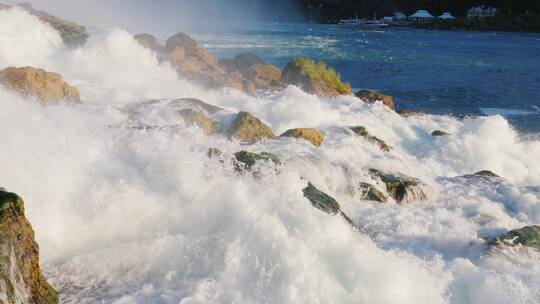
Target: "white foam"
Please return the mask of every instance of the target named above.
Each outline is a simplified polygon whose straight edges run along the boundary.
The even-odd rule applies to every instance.
[[[504,118],[497,116],[460,121],[447,116],[422,116],[405,119],[380,104],[368,105],[353,97],[321,99],[293,87],[261,98],[249,97],[232,90],[206,91],[177,78],[173,68],[159,62],[122,30],[114,30],[92,37],[87,45],[75,50],[30,39],[38,29],[51,37],[56,33],[21,11],[0,12],[0,36],[30,49],[29,62],[58,72],[81,89],[84,104],[45,107],[0,89],[1,186],[24,196],[27,215],[36,230],[45,272],[65,303],[472,303],[501,302],[532,303],[539,300],[540,273],[534,263],[535,253],[514,251],[484,255],[483,238],[540,221],[540,194],[531,186],[540,185],[540,141],[522,141]],[[317,127],[324,131],[326,138],[320,149],[300,140],[284,139],[245,146],[218,136],[209,137],[193,126],[172,131],[143,131],[109,127],[131,123],[124,108],[146,98],[195,97],[228,109],[215,117],[225,121],[238,110],[248,110],[269,124],[277,134],[294,127]],[[419,177],[429,185],[429,201],[407,207],[366,202],[350,191],[359,181],[372,181],[366,170],[373,167]],[[275,152],[285,164],[279,174],[267,169],[257,180],[249,175],[237,175],[233,169],[206,158],[206,150],[215,146],[229,154],[244,149]],[[301,193],[308,180],[340,201],[343,208],[360,226],[361,232],[354,231],[341,218],[329,216],[312,207]],[[165,125],[182,123],[164,103],[158,103],[142,117],[144,123]],[[395,148],[386,154],[342,127],[360,124]],[[492,170],[508,181],[497,185],[452,178],[485,169]],[[3,66],[14,64],[26,57],[0,47]],[[435,130],[447,131],[452,136],[435,138],[428,135]],[[27,25],[23,33],[14,33],[10,23]]]

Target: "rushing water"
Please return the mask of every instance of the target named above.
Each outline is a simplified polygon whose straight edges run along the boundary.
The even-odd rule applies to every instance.
[[[283,67],[291,56],[306,56],[326,61],[342,74],[342,78],[356,88],[375,89],[394,96],[398,107],[422,110],[430,113],[464,115],[500,114],[506,116],[516,127],[525,132],[540,133],[540,34],[479,32],[437,31],[397,28],[385,30],[362,30],[331,25],[303,24],[261,24],[245,26],[249,30],[214,34],[201,34],[197,36],[203,45],[221,57],[231,56],[239,52],[252,51],[262,56],[269,62]]]
[[[179,78],[171,66],[159,63],[154,54],[138,45],[127,31],[113,30],[93,35],[85,46],[74,50],[65,47],[56,32],[21,10],[0,11],[0,67],[30,65],[61,73],[67,81],[80,88],[82,104],[44,106],[0,88],[0,185],[25,197],[27,216],[35,228],[45,274],[60,294],[63,303],[226,303],[507,304],[536,304],[540,302],[540,253],[526,248],[487,250],[484,240],[511,229],[540,223],[540,141],[523,138],[501,115],[461,119],[444,115],[428,115],[404,118],[380,104],[366,104],[354,97],[318,98],[293,87],[260,97],[251,97],[229,89],[207,91]],[[415,35],[482,35],[409,31],[360,34],[322,26],[316,34],[301,37],[297,28],[229,35],[200,35],[204,45],[224,56],[241,49],[257,50],[271,62],[282,65],[291,54],[311,53],[334,63],[354,85],[380,89],[397,96],[401,88],[417,88],[414,94],[430,96],[444,91],[444,67],[439,74],[421,69],[423,63],[444,66],[463,57],[447,55],[448,59],[427,56],[409,69],[393,67],[394,57],[373,51],[357,55],[335,46],[353,42],[370,48],[371,35],[392,42],[397,50],[401,42],[383,37],[395,35],[413,40]],[[167,98],[193,97],[226,108],[212,117],[227,125],[238,111],[249,111],[267,123],[278,134],[294,127],[315,127],[325,132],[325,140],[319,149],[302,140],[285,138],[248,145],[220,136],[206,136],[199,128],[186,126],[177,114],[178,106],[167,102]],[[376,183],[367,172],[371,167],[421,178],[427,184],[427,200],[406,206],[365,201],[357,190],[360,182]],[[238,174],[231,165],[207,158],[206,152],[213,146],[228,154],[244,149],[275,153],[283,165],[257,164],[258,175]],[[312,207],[301,192],[308,180],[340,202],[343,209],[360,227],[357,232],[338,216],[331,216]],[[345,128],[360,124],[394,148],[386,153]],[[504,86],[521,85],[520,95],[534,97],[538,89],[524,84],[534,79],[507,76]],[[498,182],[455,177],[487,169],[505,178]],[[492,54],[492,62],[509,67],[529,59]],[[157,130],[130,129],[134,113],[142,124],[180,127]],[[517,107],[488,103],[484,96],[482,106],[488,108],[502,107],[530,111],[530,104]],[[418,41],[402,46],[418,59]],[[432,130],[444,130],[452,136],[433,138]],[[343,39],[325,37],[336,31],[343,31]],[[477,73],[483,70],[472,61],[467,63]],[[403,82],[393,82],[382,75],[402,78]],[[407,105],[407,96],[399,98],[398,105]],[[523,70],[532,71],[538,67],[523,64]],[[426,100],[411,98],[411,102],[429,104]],[[478,85],[490,86],[489,81],[477,80]],[[374,61],[362,64],[361,55]],[[150,103],[144,101],[155,98],[165,99]]]

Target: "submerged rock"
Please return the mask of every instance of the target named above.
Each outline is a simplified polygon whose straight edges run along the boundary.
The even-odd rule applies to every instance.
[[[427,196],[422,188],[425,184],[418,179],[399,174],[384,173],[376,169],[369,169],[370,173],[378,178],[386,185],[388,194],[399,204],[409,204],[420,201],[426,201]]]
[[[192,109],[183,109],[179,111],[180,115],[184,120],[188,126],[196,125],[202,129],[206,135],[211,135],[220,132],[222,129],[223,125],[215,121],[211,118],[200,112]]]
[[[450,134],[443,131],[437,130],[435,131],[434,131],[430,134],[434,137],[449,136]]]
[[[236,117],[229,129],[229,135],[234,138],[249,143],[254,143],[260,140],[265,139],[272,139],[276,137],[270,128],[264,124],[261,120],[247,112],[240,112]]]
[[[387,152],[391,151],[392,148],[389,146],[382,140],[374,136],[370,135],[366,128],[361,126],[356,126],[354,127],[350,127],[351,130],[357,135],[363,137],[370,142],[376,145],[383,151]]]
[[[329,214],[334,215],[340,214],[346,221],[354,227],[356,227],[355,223],[344,213],[342,211],[338,202],[334,198],[316,188],[310,181],[307,187],[303,189],[304,198],[305,197],[309,200],[314,207]]]
[[[270,162],[276,165],[280,165],[281,163],[278,157],[268,152],[254,153],[246,151],[241,151],[234,154],[235,159],[243,165],[241,169],[245,169],[250,170],[254,166],[257,161],[261,161]]]
[[[38,69],[31,67],[17,68],[11,67],[0,71],[0,84],[11,90],[13,90],[21,94],[37,97],[40,100],[45,103],[49,103],[57,101],[67,101],[80,102],[80,96],[78,90],[65,82],[60,74],[48,72],[42,69]]]
[[[393,98],[392,96],[384,95],[384,94],[373,91],[367,90],[359,90],[355,95],[363,101],[367,103],[374,103],[378,101],[380,101],[391,110],[394,110],[394,105]]]
[[[316,62],[312,60],[303,58],[294,58],[287,64],[282,73],[281,80],[284,83],[298,86],[307,92],[321,96],[352,95],[351,85],[345,84],[341,81],[339,74],[334,69],[327,67],[324,62]]]
[[[504,179],[491,171],[487,170],[482,170],[484,171],[480,171],[473,174],[467,174],[459,177],[462,178],[476,180],[480,180],[486,182],[495,183],[499,183],[504,181]]]
[[[315,146],[319,147],[322,143],[324,139],[324,134],[320,131],[316,129],[310,128],[299,128],[297,129],[292,129],[287,131],[280,136],[281,137],[289,137],[300,138],[310,142],[311,143]]]
[[[35,240],[34,232],[30,224],[25,217],[24,212],[24,201],[16,194],[7,192],[3,189],[0,189],[0,288],[5,295],[7,303],[35,303],[50,304],[58,302],[57,293],[47,282],[40,269],[39,262],[39,248]]]
[[[405,109],[401,108],[403,109],[399,109],[397,113],[402,116],[404,117],[415,116],[425,115],[426,113],[422,111],[417,110],[413,110]]]
[[[519,228],[521,229],[512,230],[500,236],[489,241],[488,244],[490,246],[508,246],[512,247],[519,246],[523,246],[532,248],[540,250],[540,226],[528,226],[530,227]]]
[[[197,111],[201,111],[205,112],[209,115],[212,115],[218,112],[223,110],[224,109],[207,103],[199,99],[191,98],[182,98],[180,99],[176,99],[168,103],[171,105],[183,106],[187,106]]]
[[[375,201],[383,203],[385,203],[388,201],[388,197],[382,192],[377,189],[374,185],[367,183],[360,183],[359,186],[361,192],[362,198],[366,199],[367,200]]]

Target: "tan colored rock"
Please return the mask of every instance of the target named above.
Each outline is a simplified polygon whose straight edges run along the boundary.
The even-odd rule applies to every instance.
[[[193,55],[198,49],[197,42],[193,38],[186,34],[180,32],[168,38],[166,42],[166,51],[171,52],[178,48],[184,49],[187,55]]]
[[[244,75],[246,78],[254,83],[255,87],[262,89],[281,89],[286,86],[281,82],[281,71],[277,68],[271,65],[261,64],[257,64],[251,66],[246,70]]]
[[[354,95],[362,100],[367,103],[374,103],[378,101],[380,101],[386,106],[392,110],[394,110],[394,105],[392,96],[385,95],[374,91],[366,90],[361,90]]]
[[[28,95],[36,97],[45,103],[49,103],[63,100],[76,102],[80,102],[80,96],[77,89],[64,82],[60,74],[48,72],[42,69],[38,69],[30,67],[19,68],[9,67],[0,72],[0,84],[11,90],[13,90],[21,94]]]
[[[52,304],[58,302],[57,293],[47,282],[39,267],[39,248],[35,240],[34,232],[30,224],[25,217],[24,210],[24,203],[22,199],[14,193],[8,193],[0,187],[0,285],[7,298],[7,303],[29,303]]]
[[[234,138],[243,141],[250,143],[254,143],[260,140],[265,139],[272,139],[276,137],[270,128],[264,124],[261,120],[247,112],[240,112],[235,119],[229,129],[229,135]]]
[[[179,111],[180,116],[184,119],[187,125],[191,126],[196,125],[202,129],[206,135],[211,135],[220,132],[222,128],[222,125],[211,118],[200,112],[192,109],[184,109]]]
[[[281,137],[289,137],[300,138],[308,141],[314,145],[315,146],[319,147],[322,143],[324,139],[324,134],[318,130],[317,129],[309,128],[299,128],[297,129],[292,129],[287,131],[280,136]]]

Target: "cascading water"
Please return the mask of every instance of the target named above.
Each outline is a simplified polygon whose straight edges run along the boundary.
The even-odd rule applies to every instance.
[[[92,36],[86,45],[74,50],[64,47],[56,31],[20,9],[0,11],[0,68],[30,65],[61,73],[66,80],[80,89],[83,104],[44,106],[0,88],[0,139],[0,185],[25,197],[27,214],[36,231],[45,273],[64,303],[483,303],[538,303],[540,296],[540,253],[524,249],[487,250],[482,238],[496,236],[507,230],[540,222],[540,162],[540,141],[523,141],[502,116],[460,120],[452,117],[428,115],[404,118],[379,104],[369,105],[354,97],[318,98],[293,87],[257,99],[229,89],[207,91],[178,78],[175,71],[141,46],[125,31],[115,30]],[[325,132],[325,140],[320,149],[297,139],[268,140],[249,146],[218,136],[206,136],[199,128],[186,126],[166,99],[192,97],[226,109],[212,116],[227,125],[238,111],[249,111],[267,123],[277,135],[290,128],[315,127]],[[428,186],[427,201],[406,206],[365,201],[350,188],[371,180],[369,168],[401,173],[421,179]],[[284,163],[276,172],[271,164],[261,163],[258,176],[238,174],[233,168],[207,157],[207,150],[214,147],[231,154],[241,150],[272,152]],[[309,181],[338,200],[346,213],[360,226],[357,232],[339,216],[331,216],[312,207],[301,191]],[[394,148],[386,153],[345,128],[359,124]],[[504,177],[504,182],[496,183],[454,177],[489,169]],[[181,125],[173,129],[142,130],[125,127],[132,123],[128,108],[137,108],[139,122],[155,126]],[[434,130],[444,130],[453,135],[437,138],[429,135]],[[154,103],[142,103],[150,99],[164,99]]]

